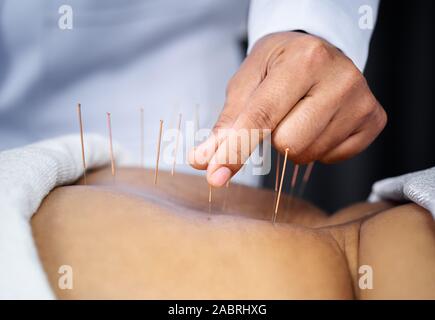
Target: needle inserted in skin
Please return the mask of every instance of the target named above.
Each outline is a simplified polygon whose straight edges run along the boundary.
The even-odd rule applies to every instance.
[[[226,183],[224,197],[222,208],[222,211],[225,212],[226,212],[227,204],[228,192],[230,184],[231,179],[229,179]]]
[[[286,169],[287,159],[289,150],[288,147],[285,151],[285,153],[282,171],[281,176],[280,184],[279,186],[275,209],[273,217],[273,223],[275,223],[278,211],[280,200],[282,189],[284,178]]]
[[[211,203],[212,201],[212,187],[213,186],[209,185],[209,195],[208,202]]]
[[[212,211],[212,187],[209,183],[209,189],[208,204],[208,212],[211,213]]]
[[[280,156],[279,152],[277,152],[276,167],[276,171],[275,188],[275,192],[279,191],[278,190],[279,182],[279,174],[280,160]]]
[[[85,186],[87,184],[86,173],[86,164],[85,155],[84,144],[83,125],[81,113],[81,106],[80,102],[77,106],[77,110],[79,122],[80,130],[81,147],[82,157],[83,168],[84,172],[83,173],[84,178],[84,182]]]
[[[157,150],[156,163],[155,169],[154,184],[156,185],[157,183],[159,166],[160,150],[162,134],[163,126],[163,120],[160,120],[159,133],[157,146]]]
[[[181,113],[179,114],[177,130],[176,142],[174,152],[173,166],[172,167],[171,175],[174,176],[176,163],[177,157],[177,153],[179,141],[179,139],[181,124],[182,115]]]
[[[290,197],[292,197],[293,196],[296,184],[299,170],[299,164],[295,164],[294,167],[291,183],[290,193]]]
[[[299,164],[294,164],[294,168],[292,177],[291,181],[289,198],[288,201],[290,201],[290,207],[292,207],[293,203],[294,192],[296,185],[299,169]]]
[[[112,133],[111,124],[111,115],[108,111],[107,114],[107,120],[109,136],[109,146],[110,150],[111,166],[111,173],[114,178],[115,176],[115,163],[113,151]]]
[[[144,108],[141,108],[140,111],[140,144],[141,142],[140,148],[141,166],[142,169],[144,166]]]
[[[307,184],[310,178],[314,163],[315,162],[312,162],[308,164],[303,177],[301,188],[299,192],[299,196],[302,197],[305,190]]]
[[[224,195],[224,199],[222,207],[222,211],[225,212],[226,212],[227,204],[227,200],[229,187],[230,183],[229,185],[230,180],[228,180],[228,183],[227,181]]]

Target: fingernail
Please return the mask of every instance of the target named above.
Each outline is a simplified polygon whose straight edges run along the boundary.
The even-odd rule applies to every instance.
[[[212,174],[210,178],[210,184],[214,185],[212,186],[220,187],[222,186],[231,178],[232,172],[229,168],[225,167],[221,167]]]

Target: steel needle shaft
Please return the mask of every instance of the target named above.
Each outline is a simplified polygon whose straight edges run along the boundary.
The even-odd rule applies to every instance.
[[[115,176],[115,163],[113,151],[112,133],[111,124],[111,115],[108,111],[107,113],[107,120],[109,136],[109,146],[111,162],[111,173],[114,178]]]
[[[281,195],[284,178],[286,169],[287,161],[287,159],[289,150],[288,147],[285,151],[284,161],[282,170],[280,183],[278,191],[278,195],[277,197],[275,209],[273,217],[273,223],[275,223],[277,215],[280,202]]]
[[[159,133],[157,147],[156,165],[155,168],[154,182],[155,186],[157,183],[159,166],[160,152],[162,135],[163,125],[163,120],[160,120]]]
[[[172,167],[171,175],[174,176],[176,163],[177,157],[177,153],[179,141],[180,132],[181,124],[182,115],[181,113],[179,114],[177,130],[176,142],[174,152],[173,166]]]
[[[279,175],[280,159],[280,154],[278,151],[277,153],[276,165],[276,169],[275,186],[275,192],[279,191],[278,190],[279,182]]]
[[[87,184],[87,180],[86,171],[87,171],[86,164],[85,156],[84,143],[83,124],[82,119],[81,110],[81,106],[80,102],[77,106],[77,110],[79,122],[80,130],[81,147],[82,157],[83,170],[84,170],[83,174],[84,178],[84,182],[85,186]]]
[[[144,108],[140,108],[140,150],[141,168],[145,167],[144,166]]]
[[[314,164],[314,162],[312,162],[308,164],[303,177],[301,187],[299,192],[299,196],[302,197],[304,193],[306,186],[307,185],[311,175]]]

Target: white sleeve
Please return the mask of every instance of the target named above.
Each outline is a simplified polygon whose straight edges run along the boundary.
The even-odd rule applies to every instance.
[[[369,44],[375,23],[379,4],[379,0],[251,0],[248,28],[249,52],[258,39],[270,33],[285,31],[301,30],[325,39],[345,53],[362,72],[364,68],[368,55]]]

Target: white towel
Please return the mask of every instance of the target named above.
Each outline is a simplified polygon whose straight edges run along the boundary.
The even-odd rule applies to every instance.
[[[30,223],[31,217],[37,210],[45,196],[56,186],[72,183],[83,174],[80,138],[77,134],[44,141],[20,148],[0,152],[0,299],[53,299],[54,295],[50,287],[40,262],[33,238]],[[85,139],[85,151],[87,167],[91,168],[106,165],[110,160],[108,139],[92,134],[86,134]],[[116,159],[120,161],[120,147],[114,146],[114,152]]]
[[[429,169],[411,173],[396,177],[382,180],[375,183],[372,188],[372,191],[369,197],[369,201],[373,202],[381,200],[406,201],[412,201],[431,212],[435,219],[435,167]]]

